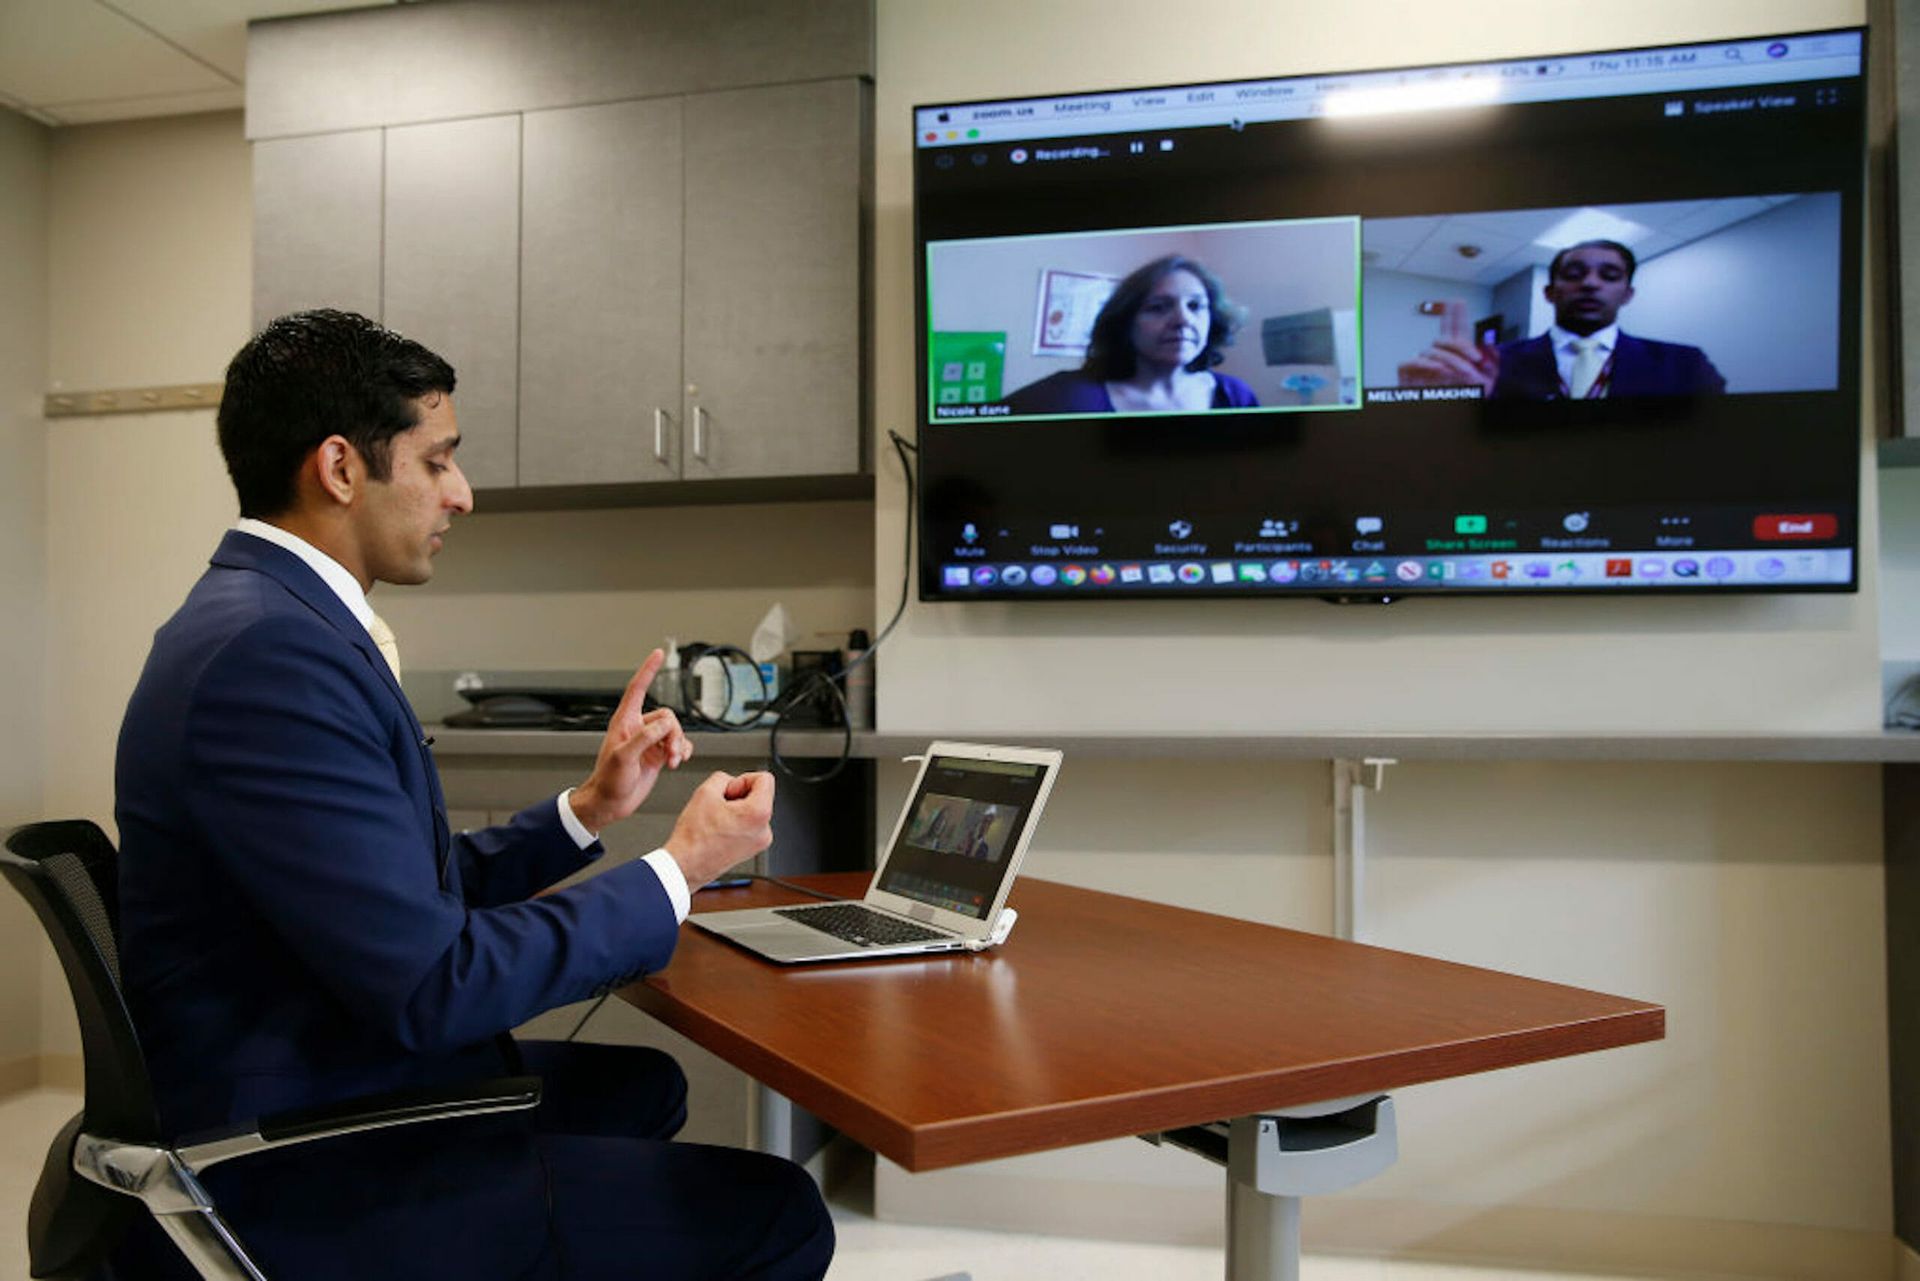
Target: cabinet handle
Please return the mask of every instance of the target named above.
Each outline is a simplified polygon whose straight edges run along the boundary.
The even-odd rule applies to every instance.
[[[654,431],[653,454],[656,461],[666,463],[668,459],[666,437],[667,412],[662,408],[654,409]]]
[[[707,435],[706,431],[707,413],[704,406],[695,406],[693,412],[694,417],[693,428],[693,451],[695,458],[701,461],[707,461]]]

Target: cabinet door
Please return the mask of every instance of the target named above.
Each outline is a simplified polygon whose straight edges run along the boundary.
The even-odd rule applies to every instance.
[[[860,81],[840,80],[689,96],[686,102],[686,250],[685,367],[688,386],[685,475],[688,479],[854,473],[859,470],[862,423],[862,224],[866,94]]]
[[[527,113],[524,121],[519,485],[617,483],[679,478],[681,446],[682,168],[680,99],[662,99]]]
[[[474,487],[511,487],[516,481],[518,382],[518,293],[520,117],[503,116],[397,128],[386,131],[384,322],[392,329],[435,350],[455,366],[458,382],[454,399],[462,438],[459,462]]]
[[[382,134],[378,129],[262,141],[254,145],[252,157],[254,204],[253,267],[253,323],[257,330],[279,314],[330,306],[381,318]]]

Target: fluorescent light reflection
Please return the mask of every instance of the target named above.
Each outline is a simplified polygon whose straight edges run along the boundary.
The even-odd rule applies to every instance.
[[[1612,240],[1632,247],[1651,236],[1651,230],[1640,224],[1601,209],[1588,207],[1576,210],[1542,233],[1533,243],[1557,251],[1570,245],[1590,240]]]
[[[1408,112],[1443,110],[1489,105],[1498,99],[1499,85],[1491,79],[1463,79],[1330,92],[1323,101],[1323,112],[1329,118],[1346,118]]]

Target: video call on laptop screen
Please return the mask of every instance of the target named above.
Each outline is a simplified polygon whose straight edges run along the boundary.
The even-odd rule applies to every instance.
[[[917,276],[920,290],[921,595],[934,600],[1548,591],[1841,591],[1854,589],[1859,477],[1865,34],[1839,30],[1693,45],[916,107],[914,112]]]
[[[934,907],[979,919],[984,918],[993,904],[1046,773],[1040,764],[936,757],[929,764],[876,888]]]

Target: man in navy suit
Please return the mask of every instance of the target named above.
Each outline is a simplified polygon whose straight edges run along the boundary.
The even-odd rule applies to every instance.
[[[1543,294],[1555,309],[1555,324],[1543,335],[1499,346],[1473,343],[1465,334],[1463,307],[1449,303],[1441,340],[1421,356],[1399,367],[1401,384],[1480,387],[1492,397],[1540,400],[1712,395],[1725,392],[1726,382],[1700,348],[1637,338],[1620,331],[1617,313],[1633,298],[1632,280],[1637,264],[1630,248],[1612,240],[1589,240],[1562,249],[1552,260]]]
[[[643,694],[662,657],[656,650],[629,685],[586,781],[483,832],[451,832],[429,743],[380,648],[366,594],[376,583],[424,583],[452,519],[473,506],[458,462],[453,369],[428,350],[351,313],[313,312],[277,319],[234,357],[218,415],[219,440],[242,510],[179,611],[160,630],[123,722],[116,771],[125,992],[148,1059],[164,1128],[175,1134],[380,1091],[535,1071],[546,1083],[535,1112],[393,1129],[313,1144],[208,1171],[204,1182],[272,1278],[821,1278],[833,1251],[833,1229],[815,1187],[796,1165],[757,1153],[666,1142],[684,1119],[685,1081],[669,1057],[645,1048],[512,1042],[506,1031],[542,1011],[598,994],[667,964],[693,887],[769,844],[773,778],[714,774],[697,789],[661,850],[555,893],[540,892],[602,853],[595,833],[629,814],[692,747],[670,711],[644,712]],[[185,1275],[151,1226],[143,1223],[118,1254],[119,1276]]]

